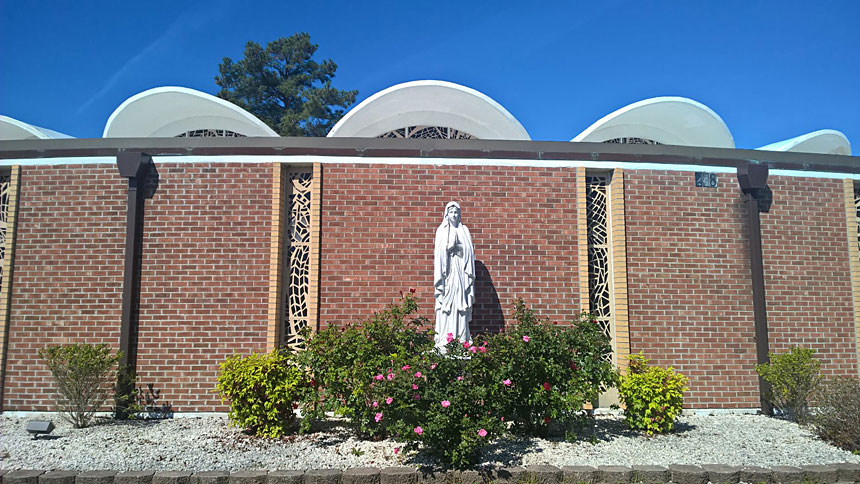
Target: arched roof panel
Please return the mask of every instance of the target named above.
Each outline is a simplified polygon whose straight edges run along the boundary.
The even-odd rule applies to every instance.
[[[397,129],[414,126],[435,126],[451,128],[468,133],[480,139],[530,140],[529,135],[520,123],[503,107],[485,94],[470,88],[449,82],[432,80],[422,80],[399,84],[376,93],[348,112],[328,133],[327,137],[376,137]]]
[[[32,125],[7,116],[0,115],[0,140],[5,140],[9,141],[13,140],[36,139],[50,139],[71,138],[71,136],[48,129]]]
[[[249,112],[227,101],[203,92],[181,87],[169,86],[150,89],[135,95],[126,100],[113,112],[108,120],[102,137],[174,137],[190,131],[207,129],[228,130],[245,136],[256,137],[277,137],[277,133]]]
[[[630,104],[602,118],[571,140],[575,142],[600,142],[620,138],[639,138],[670,145],[734,148],[733,138],[728,128],[721,118],[713,110],[698,102],[684,97],[657,97]]]
[[[826,154],[844,155],[851,156],[851,148],[850,143],[846,136],[839,131],[830,129],[825,129],[816,131],[778,142],[757,148],[758,150]]]

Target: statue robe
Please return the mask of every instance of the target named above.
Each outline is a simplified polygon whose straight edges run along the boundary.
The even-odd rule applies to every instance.
[[[436,318],[435,331],[435,346],[441,349],[447,342],[447,336],[450,332],[454,338],[462,342],[471,341],[469,326],[472,316],[472,308],[474,304],[475,262],[474,250],[471,235],[467,227],[461,223],[455,228],[446,219],[437,229],[435,237],[434,265],[435,309]],[[448,250],[453,246],[455,250]],[[457,243],[453,244],[454,239]]]

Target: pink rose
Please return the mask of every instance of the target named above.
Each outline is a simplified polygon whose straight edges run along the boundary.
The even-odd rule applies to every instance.
[[[399,450],[400,450],[399,447],[395,447],[394,450],[394,454],[398,454]]]
[[[381,421],[383,417],[383,413],[381,412],[379,412],[375,414],[375,420],[377,423]]]
[[[464,342],[463,345],[464,349],[469,349],[471,345],[471,343],[467,341],[468,342]]]
[[[506,386],[510,386],[511,384],[511,380],[509,379],[505,379],[503,382],[504,385]]]
[[[472,346],[468,348],[469,351],[474,354],[477,352],[477,347],[473,346]]]
[[[446,338],[448,343],[451,343],[454,339],[453,333],[448,333]]]
[[[487,348],[483,346],[482,346],[477,349],[482,353],[486,353],[487,352]]]
[[[417,394],[414,394],[413,398],[416,400],[420,400],[420,395],[416,393]]]
[[[422,373],[419,371],[414,374],[415,378],[420,378],[422,377]]]
[[[463,376],[458,376],[457,379],[457,381],[461,381],[463,380]]]
[[[373,401],[372,403],[372,407],[375,408],[377,408],[379,404],[378,405],[378,401]]]
[[[374,379],[380,381],[378,380],[383,380],[384,378],[382,374],[379,374],[374,377]]]
[[[487,433],[487,431],[483,428],[478,431],[478,435],[481,437],[486,437]]]
[[[530,337],[526,335],[525,334],[522,338],[522,339],[524,342],[528,342],[530,341]]]
[[[434,363],[430,366],[430,370],[432,370],[436,368],[438,364]]]
[[[419,435],[422,435],[423,433],[423,429],[419,426],[418,426],[414,428],[414,432]]]
[[[409,370],[411,368],[410,365],[404,365],[401,369],[404,371]]]
[[[419,388],[417,384],[412,384],[412,389],[414,390],[418,390],[418,388]]]
[[[391,373],[390,372],[387,376],[387,378],[390,382],[394,377],[395,376]]]
[[[387,397],[385,401],[386,404],[389,405],[393,402],[393,398],[391,397]]]
[[[443,400],[441,403],[441,405],[445,408],[449,407],[450,405],[450,401],[446,400]]]

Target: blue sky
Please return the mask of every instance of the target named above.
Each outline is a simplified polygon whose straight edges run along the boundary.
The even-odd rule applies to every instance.
[[[317,59],[331,58],[339,65],[334,86],[359,90],[359,101],[393,84],[418,79],[442,79],[480,90],[507,108],[536,140],[569,140],[601,117],[634,101],[667,94],[688,97],[708,105],[725,120],[739,148],[752,148],[823,128],[840,129],[852,142],[855,155],[860,148],[860,1],[826,2],[687,1],[669,2],[618,1],[568,2],[428,2],[398,1],[236,2],[224,0],[123,2],[77,1],[0,2],[0,114],[79,137],[99,137],[111,112],[128,97],[154,86],[179,85],[216,94],[215,76],[222,57],[240,58],[247,41],[265,42],[305,30],[318,45]]]

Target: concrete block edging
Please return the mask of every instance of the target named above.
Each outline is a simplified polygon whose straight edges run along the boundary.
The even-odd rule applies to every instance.
[[[405,467],[335,469],[260,471],[212,471],[198,472],[168,471],[164,472],[99,470],[91,471],[0,470],[0,484],[490,484],[627,484],[644,483],[705,484],[712,482],[735,484],[742,482],[776,484],[805,482],[830,483],[860,483],[860,464],[843,463],[824,465],[759,467],[755,466],[740,467],[723,465],[623,466],[569,466],[559,467],[543,465],[486,470],[444,471],[428,471]]]

